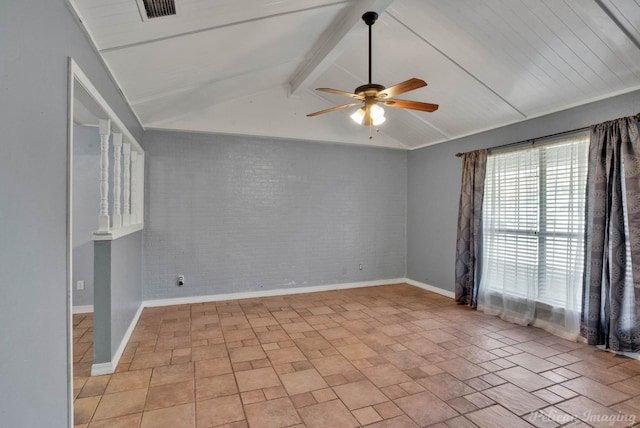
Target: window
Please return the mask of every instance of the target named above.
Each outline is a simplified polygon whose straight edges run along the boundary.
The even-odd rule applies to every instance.
[[[576,313],[580,312],[584,250],[585,193],[588,157],[589,134],[581,134],[549,143],[493,154],[488,157],[483,208],[483,234],[481,284],[480,288],[485,290],[485,302],[508,299],[520,302],[535,302],[538,308],[543,307],[558,308]]]

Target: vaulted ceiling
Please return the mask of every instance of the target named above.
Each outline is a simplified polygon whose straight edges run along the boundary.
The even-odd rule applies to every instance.
[[[640,89],[640,3],[636,0],[196,0],[176,0],[176,15],[146,19],[141,0],[69,0],[123,92],[144,127],[302,139],[411,149],[441,142],[627,92]],[[368,80],[368,29],[360,17],[370,9],[381,15],[373,28],[373,82],[389,86],[413,77],[424,79],[429,85],[397,97],[441,105],[434,113],[386,108],[387,120],[369,140],[369,129],[348,119],[355,107],[310,118],[306,114],[351,101],[344,96],[314,91],[319,86],[351,91]]]

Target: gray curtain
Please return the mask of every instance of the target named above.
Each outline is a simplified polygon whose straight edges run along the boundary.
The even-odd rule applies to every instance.
[[[636,353],[640,351],[640,156],[640,141],[635,117],[627,117],[591,126],[588,179],[586,196],[585,263],[583,287],[583,304],[581,320],[581,334],[591,345],[601,345],[613,351]]]
[[[486,170],[487,150],[483,149],[463,154],[462,180],[459,206],[456,251],[455,278],[455,301],[460,304],[466,304],[474,308],[477,306],[477,286],[476,282],[478,262],[478,251],[481,241],[482,215],[482,205],[484,193],[484,183]]]

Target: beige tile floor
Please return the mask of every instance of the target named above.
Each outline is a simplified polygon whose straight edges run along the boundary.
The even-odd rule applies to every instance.
[[[144,310],[114,375],[89,377],[92,354],[92,320],[90,315],[74,315],[74,402],[76,427],[208,428],[217,426],[262,428],[293,427],[492,427],[605,427],[631,426],[640,423],[640,361],[618,357],[588,346],[567,341],[535,328],[517,326],[457,305],[450,299],[404,284],[308,294],[151,308]]]

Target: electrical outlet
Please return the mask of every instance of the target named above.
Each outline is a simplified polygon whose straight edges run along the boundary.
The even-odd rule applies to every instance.
[[[77,283],[77,290],[84,290],[85,288],[85,284],[84,280],[78,280]]]
[[[361,264],[359,264],[359,270],[363,270],[363,265]]]
[[[184,286],[185,284],[185,279],[184,275],[178,275],[177,280],[177,286],[180,287]]]

